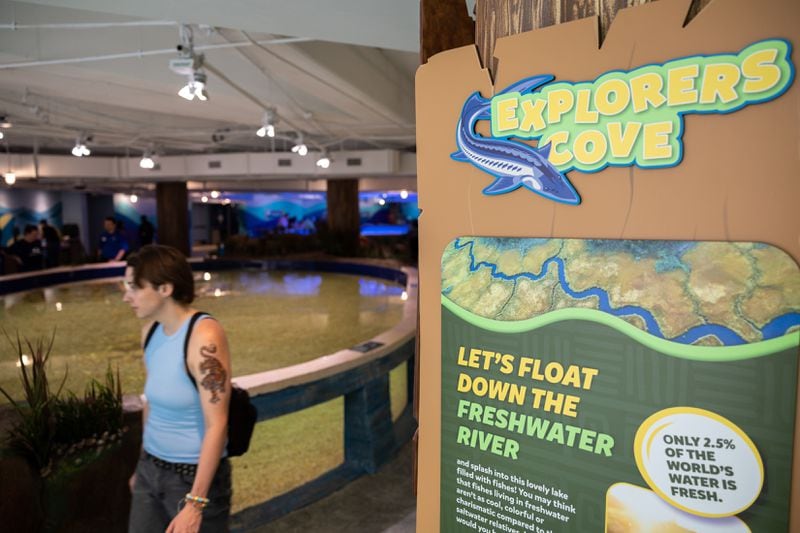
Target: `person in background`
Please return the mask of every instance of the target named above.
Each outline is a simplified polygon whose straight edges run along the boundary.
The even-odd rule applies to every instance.
[[[289,226],[289,220],[288,216],[286,212],[281,211],[281,213],[278,219],[276,227],[276,232],[280,234],[287,233]]]
[[[221,325],[208,315],[201,315],[192,331],[188,332],[190,319],[197,311],[191,307],[195,295],[193,274],[185,257],[176,248],[160,245],[148,245],[129,257],[125,274],[125,293],[123,299],[143,322],[141,334],[146,372],[143,417],[143,450],[130,484],[132,496],[128,533],[196,533],[227,532],[231,497],[231,466],[226,456],[228,413],[231,391],[231,367],[228,343]]]
[[[116,218],[111,217],[106,217],[104,221],[104,232],[101,234],[98,253],[103,260],[108,261],[117,261],[122,260],[129,249],[129,246],[126,239],[118,230]]]
[[[140,246],[145,246],[153,243],[154,233],[154,227],[148,219],[146,215],[141,215],[141,218],[138,230],[139,240]]]
[[[18,240],[9,248],[9,252],[17,263],[21,272],[27,272],[41,269],[44,267],[43,254],[38,227],[30,224],[25,226],[22,239]]]
[[[50,268],[59,266],[60,260],[60,235],[54,226],[49,225],[46,219],[40,219],[40,228],[44,253],[44,264],[45,268]]]

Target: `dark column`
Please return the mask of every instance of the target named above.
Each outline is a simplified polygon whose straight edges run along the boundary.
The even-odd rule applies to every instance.
[[[184,181],[175,183],[158,183],[156,187],[157,210],[158,242],[165,245],[173,246],[190,257],[189,223],[187,185]]]
[[[328,252],[336,255],[351,256],[356,255],[360,230],[360,223],[358,199],[359,184],[358,179],[327,180],[327,210],[328,232],[325,245]]]

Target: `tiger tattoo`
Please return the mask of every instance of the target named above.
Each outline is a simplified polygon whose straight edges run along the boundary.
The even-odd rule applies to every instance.
[[[221,400],[218,394],[224,394],[227,375],[226,371],[218,359],[214,357],[217,352],[217,347],[214,343],[200,348],[200,353],[204,358],[199,367],[201,374],[204,374],[201,384],[204,388],[212,393],[211,403],[217,403]]]

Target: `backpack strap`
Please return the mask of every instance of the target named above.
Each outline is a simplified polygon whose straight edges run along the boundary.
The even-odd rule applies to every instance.
[[[184,365],[188,376],[196,389],[197,389],[196,381],[190,371],[188,365],[188,350],[190,338],[195,324],[199,319],[205,316],[211,316],[207,313],[199,311],[192,315],[189,322],[185,338],[183,354],[184,352]]]
[[[143,347],[143,350],[146,350],[147,347],[159,324],[158,322],[154,322],[150,328],[146,336]]]

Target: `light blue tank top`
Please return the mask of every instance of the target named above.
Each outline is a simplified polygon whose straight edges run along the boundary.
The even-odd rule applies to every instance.
[[[184,362],[184,344],[189,322],[188,318],[173,335],[165,335],[162,324],[158,325],[145,350],[145,364],[148,371],[144,390],[149,410],[143,433],[143,448],[147,452],[168,462],[198,464],[201,446],[205,431],[205,425],[198,391],[189,378]],[[209,317],[200,317],[199,321]]]

